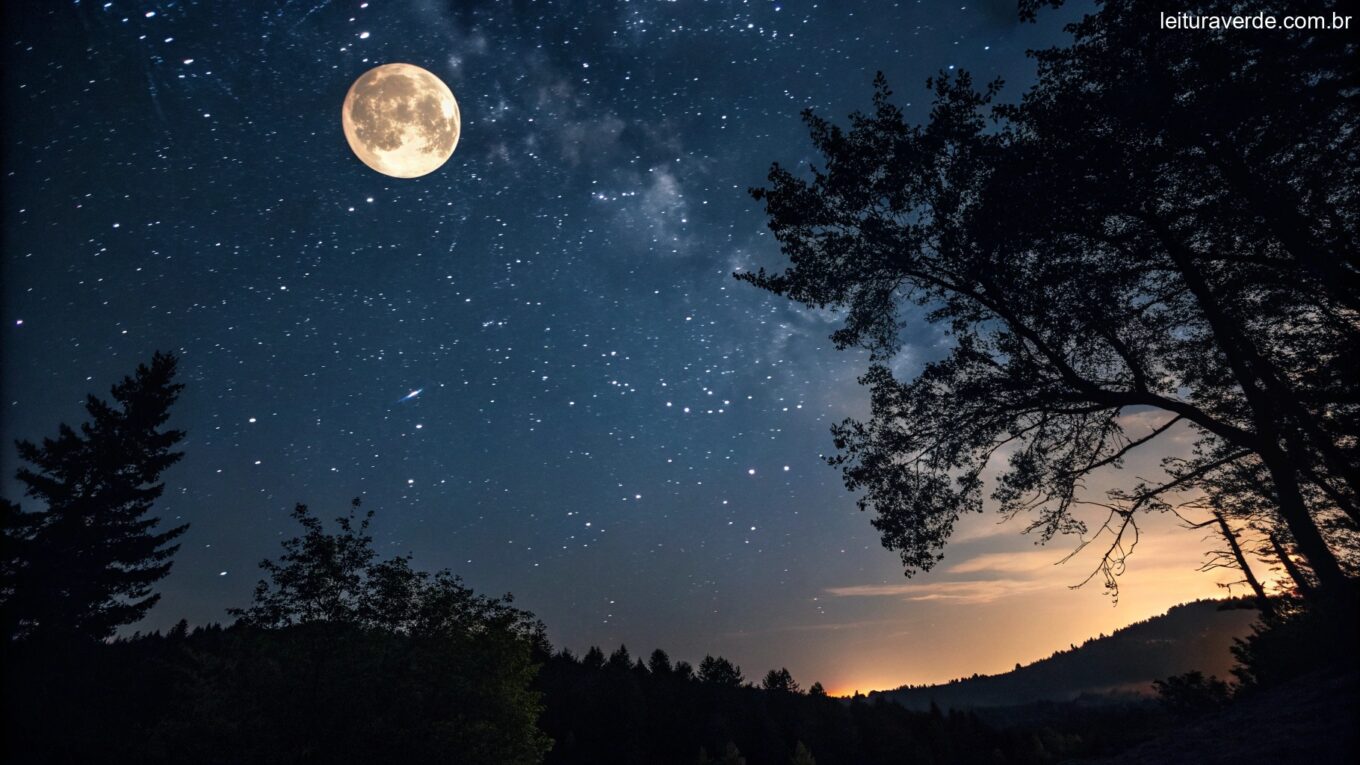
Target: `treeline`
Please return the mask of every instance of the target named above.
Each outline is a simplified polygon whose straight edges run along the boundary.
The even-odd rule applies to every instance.
[[[895,704],[870,701],[861,695],[849,700],[828,697],[818,684],[804,693],[786,670],[771,670],[759,685],[747,682],[737,666],[720,657],[706,657],[696,672],[684,661],[673,664],[665,652],[657,649],[645,660],[632,658],[625,646],[606,657],[595,647],[579,659],[565,650],[549,658],[539,675],[546,705],[539,725],[555,742],[545,761],[559,765],[625,763],[712,763],[760,765],[856,763],[1051,763],[1056,755],[1077,751],[1085,741],[1053,732],[997,731],[969,713],[911,712]]]
[[[0,759],[7,763],[365,763],[538,763],[549,742],[535,726],[540,695],[530,686],[537,667],[525,642],[501,635],[469,633],[419,636],[343,623],[316,622],[275,629],[217,626],[60,648],[30,643],[10,647],[5,656],[3,741]]]
[[[804,692],[786,669],[771,670],[756,687],[726,658],[707,656],[696,668],[656,650],[643,662],[621,647],[608,657],[596,647],[579,659],[565,651],[553,653],[542,624],[509,600],[476,594],[449,571],[418,571],[408,557],[378,558],[358,500],[330,526],[302,504],[292,511],[300,533],[282,543],[279,556],[266,560],[249,605],[228,610],[233,624],[114,639],[115,630],[137,620],[158,601],[153,585],[170,572],[182,526],[160,531],[153,504],[165,489],[159,475],[179,458],[180,433],[166,427],[178,391],[174,356],[159,354],[113,388],[111,399],[88,398],[89,421],[36,444],[21,441],[19,479],[41,508],[28,511],[6,502],[0,528],[0,610],[4,618],[3,732],[0,755],[4,762],[273,763],[663,763],[1043,763],[1116,751],[1165,722],[1145,708],[1086,713],[1055,728],[1048,719],[1001,731],[967,712],[911,711],[882,699],[830,699],[817,683]],[[1265,686],[1308,670],[1296,649],[1299,644],[1347,644],[1333,627],[1304,611],[1299,618],[1276,617],[1239,647],[1242,687]],[[1226,690],[1209,679],[1170,679],[1163,694],[1183,708],[1203,710],[1226,701]]]
[[[267,561],[249,604],[227,610],[233,624],[114,639],[117,629],[140,619],[159,600],[154,584],[169,574],[185,525],[162,530],[153,506],[164,490],[161,473],[180,459],[183,433],[167,426],[179,390],[174,355],[159,354],[111,389],[110,399],[87,398],[88,420],[38,444],[20,441],[18,478],[37,510],[5,502],[1,528],[0,607],[4,629],[4,762],[281,763],[455,762],[506,765],[537,763],[706,763],[1047,762],[1042,739],[994,731],[967,714],[910,713],[893,705],[830,700],[817,684],[804,695],[787,670],[771,671],[757,689],[725,658],[706,657],[695,670],[657,650],[644,665],[621,648],[607,659],[595,648],[579,661],[566,652],[553,654],[541,623],[505,598],[479,596],[448,571],[421,572],[408,557],[378,558],[359,500],[329,525],[302,504],[292,511],[299,530]]]
[[[47,647],[29,644],[7,653],[3,761],[10,763],[96,762],[181,763],[531,763],[604,765],[611,763],[794,765],[849,763],[1051,763],[1062,755],[1092,750],[1092,741],[1047,729],[998,731],[968,713],[910,712],[895,704],[715,681],[665,664],[600,660],[596,651],[579,660],[564,651],[550,656],[524,642],[447,636],[435,641],[342,623],[321,622],[270,629],[240,625],[185,629],[62,650],[58,658]]]
[[[554,654],[541,623],[509,600],[476,594],[449,571],[418,571],[408,557],[378,558],[369,529],[372,514],[357,501],[329,525],[303,504],[292,511],[299,531],[260,565],[263,576],[245,606],[228,610],[232,624],[191,629],[183,621],[168,633],[115,637],[117,629],[141,618],[159,599],[154,584],[170,572],[183,526],[160,531],[153,505],[165,489],[160,474],[182,456],[175,448],[184,435],[166,424],[179,391],[174,355],[160,354],[112,388],[110,400],[88,397],[86,422],[36,444],[21,441],[19,479],[39,508],[30,511],[6,502],[1,527],[0,610],[4,618],[3,730],[0,757],[4,762],[271,763],[626,763],[1040,763],[1093,746],[1093,740],[1049,732],[1000,732],[965,713],[913,712],[881,701],[829,699],[818,683],[804,692],[786,669],[771,670],[756,687],[732,661],[709,655],[695,668],[658,650],[642,662],[622,647],[607,657],[597,647],[578,659],[565,650]]]

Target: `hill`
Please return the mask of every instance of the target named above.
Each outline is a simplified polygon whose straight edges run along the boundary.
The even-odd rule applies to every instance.
[[[1108,636],[1103,635],[1033,663],[999,675],[977,675],[934,686],[909,686],[869,694],[920,711],[935,705],[944,710],[1012,706],[1044,701],[1093,700],[1144,696],[1151,693],[1151,681],[1194,670],[1227,678],[1234,662],[1230,650],[1234,638],[1247,635],[1258,614],[1247,600],[1202,600],[1173,607],[1164,614],[1121,629]]]
[[[1133,765],[1152,762],[1168,765],[1268,765],[1286,762],[1340,763],[1360,761],[1360,735],[1355,722],[1360,716],[1360,677],[1352,670],[1317,672],[1253,695],[1204,718],[1189,721],[1111,759],[1100,760],[1098,765]]]

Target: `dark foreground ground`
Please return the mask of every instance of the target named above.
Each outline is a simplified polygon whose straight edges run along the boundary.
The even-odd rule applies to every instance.
[[[1360,762],[1360,674],[1352,671],[1341,674],[1320,672],[1296,680],[1253,697],[1240,700],[1221,711],[1176,728],[1112,758],[1085,762],[1094,765],[1132,765],[1136,763],[1155,763],[1163,765],[1278,765],[1284,763],[1305,763],[1312,765]]]

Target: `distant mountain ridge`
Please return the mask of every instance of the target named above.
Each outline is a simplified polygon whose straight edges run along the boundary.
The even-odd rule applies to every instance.
[[[1151,681],[1195,670],[1229,679],[1234,660],[1230,650],[1234,638],[1246,636],[1259,615],[1251,601],[1240,599],[1196,601],[1172,607],[1166,613],[1089,640],[1082,644],[1006,673],[995,675],[976,675],[933,686],[906,686],[890,691],[874,691],[869,696],[895,702],[915,711],[929,709],[932,704],[944,710],[1012,706],[1044,701],[1071,701],[1083,697],[1125,698],[1151,694]]]

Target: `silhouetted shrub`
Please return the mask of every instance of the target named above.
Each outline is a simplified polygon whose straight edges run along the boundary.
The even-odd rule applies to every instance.
[[[1228,702],[1231,696],[1231,688],[1227,683],[1212,675],[1206,677],[1203,673],[1196,671],[1186,673],[1155,681],[1153,684],[1162,702],[1171,712],[1180,716],[1197,717],[1220,708]]]

